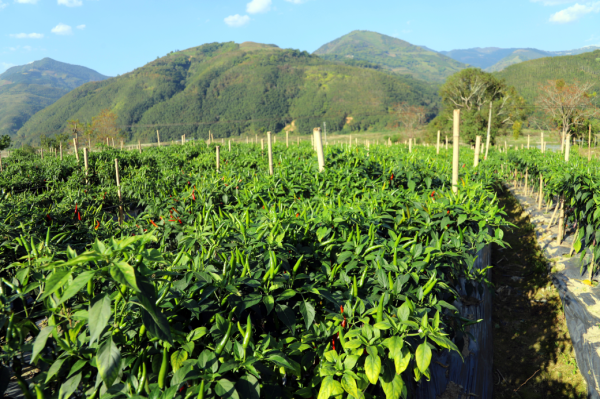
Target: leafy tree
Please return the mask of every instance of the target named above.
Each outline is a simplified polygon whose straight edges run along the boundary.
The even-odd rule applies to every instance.
[[[10,147],[11,143],[11,139],[9,135],[2,135],[0,138],[0,150],[3,150]]]
[[[440,95],[442,99],[442,111],[431,129],[428,129],[431,135],[434,130],[452,130],[453,109],[461,109],[461,138],[473,144],[477,135],[485,136],[489,119],[489,104],[492,103],[492,118],[491,141],[495,142],[495,137],[500,131],[504,131],[518,121],[524,121],[528,114],[525,101],[514,88],[506,85],[504,81],[497,78],[493,75],[476,68],[469,68],[452,75],[440,89]]]
[[[521,121],[517,121],[513,123],[512,129],[513,133],[513,137],[514,139],[518,139],[521,134],[522,130],[523,123]]]

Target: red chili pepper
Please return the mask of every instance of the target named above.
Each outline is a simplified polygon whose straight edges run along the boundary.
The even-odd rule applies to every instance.
[[[196,198],[194,194],[194,192],[192,192],[192,198],[195,202]]]
[[[340,311],[343,316],[344,311],[343,306],[343,305],[340,306]]]
[[[150,223],[156,227],[159,227],[155,224],[156,223],[151,220],[150,221],[150,222]]]
[[[299,213],[298,214],[297,212],[296,217],[299,217]]]
[[[394,175],[393,172],[390,179],[393,180],[394,179]]]
[[[176,222],[176,220],[172,219],[167,220],[170,222]]]
[[[435,193],[435,192],[434,190],[431,194],[431,197],[434,197]]]
[[[78,207],[77,202],[75,208],[75,213],[79,212],[78,211]]]
[[[178,221],[181,225],[182,223],[182,222],[179,218]]]
[[[345,317],[341,324],[342,328],[346,328],[347,322]]]
[[[48,221],[52,221],[52,219],[48,213],[46,216],[46,218]]]
[[[95,231],[96,230],[98,229],[100,225],[99,221],[97,221],[97,223],[95,227]]]
[[[81,221],[81,217],[80,212],[77,212],[78,220]]]
[[[332,339],[332,345],[334,352],[336,350],[335,347],[335,339]]]
[[[451,212],[448,210],[447,213],[448,214]]]

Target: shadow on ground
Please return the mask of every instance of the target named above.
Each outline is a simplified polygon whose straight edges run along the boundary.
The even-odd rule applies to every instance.
[[[585,381],[578,370],[559,295],[550,280],[546,260],[538,246],[534,229],[517,200],[507,190],[498,192],[501,205],[505,207],[509,220],[517,227],[505,230],[504,238],[512,247],[505,249],[495,246],[492,253],[494,293],[492,322],[494,346],[494,399],[515,398],[587,398],[587,393]]]

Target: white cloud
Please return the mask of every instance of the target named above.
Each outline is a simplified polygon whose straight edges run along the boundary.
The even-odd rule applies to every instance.
[[[577,0],[533,0],[531,1],[537,3],[541,3],[545,6],[554,6],[558,5],[569,4],[574,2]]]
[[[1,10],[8,6],[8,4],[4,3],[0,0],[0,10]]]
[[[58,24],[58,25],[51,30],[51,32],[56,34],[59,35],[68,35],[72,34],[72,30],[71,26],[61,23]]]
[[[26,4],[36,4],[38,0],[16,0],[17,3]]]
[[[285,1],[295,4],[301,4],[305,3],[310,0],[285,0]]]
[[[242,15],[237,14],[235,15],[229,16],[224,19],[225,22],[228,26],[233,27],[240,27],[246,24],[250,21],[250,17],[246,15],[240,16]]]
[[[83,4],[81,0],[58,0],[58,5],[63,5],[69,7],[73,7],[82,6],[82,4]]]
[[[565,9],[555,13],[550,17],[550,22],[561,23],[567,23],[572,22],[578,19],[587,14],[592,13],[596,13],[600,12],[600,1],[592,2],[593,3],[581,4],[577,3]]]
[[[43,34],[35,33],[28,33],[30,34],[24,33],[19,33],[17,34],[10,34],[11,39],[12,38],[21,39],[40,39],[44,37],[44,35]]]
[[[82,30],[86,28],[86,25],[84,24],[80,24],[82,25],[79,25],[75,28]]]
[[[268,12],[270,10],[271,6],[272,0],[252,0],[252,1],[248,3],[246,7],[246,11],[251,14],[262,13]]]

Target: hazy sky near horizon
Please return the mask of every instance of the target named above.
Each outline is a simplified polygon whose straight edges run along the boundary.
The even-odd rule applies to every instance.
[[[210,42],[253,41],[313,52],[322,45],[354,30],[370,30],[396,37],[418,45],[423,45],[438,51],[479,47],[527,47],[553,51],[574,49],[592,45],[600,45],[600,1],[592,0],[460,0],[452,2],[441,0],[420,1],[392,0],[175,0],[168,1],[140,0],[0,0],[0,73],[11,66],[24,64],[47,57],[64,62],[85,66],[109,76],[126,73],[174,50],[181,50]]]

